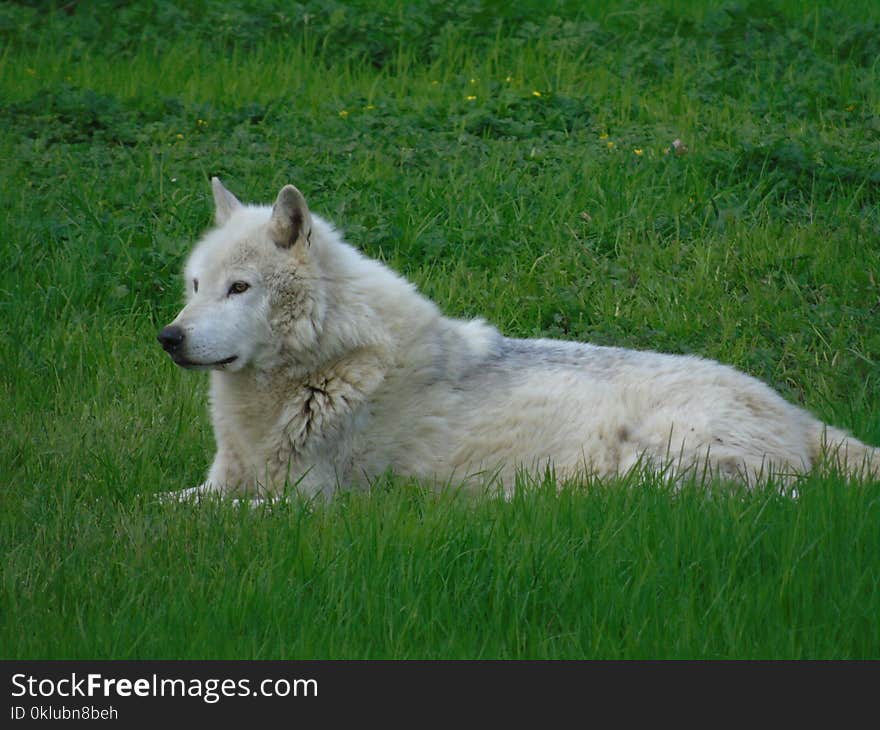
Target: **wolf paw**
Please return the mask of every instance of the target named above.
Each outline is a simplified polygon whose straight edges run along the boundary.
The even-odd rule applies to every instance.
[[[224,493],[206,484],[171,492],[164,492],[157,495],[157,500],[162,504],[179,503],[197,504],[204,500],[211,499],[222,499],[226,497]],[[244,504],[253,507],[269,504],[277,500],[267,496],[258,496],[254,497],[228,497],[229,501],[233,504],[238,505]]]
[[[157,500],[161,503],[178,503],[182,502],[191,503],[196,503],[200,501],[204,498],[221,496],[220,492],[211,488],[208,484],[203,484],[196,487],[182,489],[178,491],[164,492],[157,494]]]

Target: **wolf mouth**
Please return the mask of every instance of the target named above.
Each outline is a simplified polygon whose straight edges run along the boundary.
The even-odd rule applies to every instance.
[[[231,356],[217,361],[205,363],[188,360],[184,358],[173,358],[174,362],[179,366],[186,368],[208,368],[222,366],[229,364],[238,359],[238,356]]]

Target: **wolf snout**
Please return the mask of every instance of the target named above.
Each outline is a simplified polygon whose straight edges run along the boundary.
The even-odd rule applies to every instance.
[[[157,335],[157,339],[167,353],[172,353],[179,349],[185,338],[184,331],[178,326],[174,325],[170,325],[163,328]]]

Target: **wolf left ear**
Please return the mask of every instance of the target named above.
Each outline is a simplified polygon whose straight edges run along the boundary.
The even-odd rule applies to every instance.
[[[240,201],[228,190],[223,185],[217,176],[211,178],[213,192],[215,203],[215,219],[217,224],[221,226],[227,221],[236,210],[242,207]]]
[[[279,248],[292,248],[299,240],[308,241],[311,229],[311,218],[309,210],[303,195],[294,185],[286,185],[281,189],[273,206],[269,227],[270,236]]]

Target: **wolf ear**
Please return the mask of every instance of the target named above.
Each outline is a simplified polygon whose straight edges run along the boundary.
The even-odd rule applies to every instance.
[[[309,210],[303,195],[294,185],[286,185],[280,191],[274,204],[269,224],[269,232],[272,239],[279,248],[290,248],[299,241],[308,241],[311,230],[311,218]]]
[[[239,200],[229,191],[222,184],[218,177],[212,177],[212,186],[215,203],[215,218],[217,225],[224,225],[234,212],[243,206]]]

